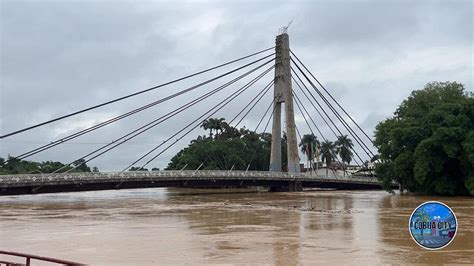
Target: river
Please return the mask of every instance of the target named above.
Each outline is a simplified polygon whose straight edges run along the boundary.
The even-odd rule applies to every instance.
[[[256,263],[291,265],[302,263],[352,264],[417,263],[431,264],[448,263],[474,263],[474,199],[465,197],[435,197],[392,195],[382,191],[312,191],[289,193],[221,193],[217,190],[154,189],[144,189],[85,192],[0,197],[0,249],[60,258],[89,264],[104,265],[134,264],[139,265],[155,264]],[[448,204],[456,214],[459,226],[456,237],[450,245],[440,251],[428,251],[421,248],[411,239],[408,229],[408,219],[415,207],[427,200],[437,200]]]

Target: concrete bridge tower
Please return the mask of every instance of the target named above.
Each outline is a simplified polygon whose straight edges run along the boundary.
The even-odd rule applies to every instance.
[[[282,170],[281,137],[281,110],[282,104],[284,102],[286,123],[287,145],[288,172],[293,173],[299,173],[300,171],[299,159],[294,114],[290,61],[289,42],[289,37],[287,33],[283,33],[276,37],[276,44],[275,48],[276,52],[275,66],[274,89],[274,98],[272,137],[270,165],[270,171],[281,172]]]

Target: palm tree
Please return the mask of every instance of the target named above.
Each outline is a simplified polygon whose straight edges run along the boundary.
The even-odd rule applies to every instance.
[[[347,135],[342,135],[340,136],[339,136],[335,143],[335,144],[337,148],[337,152],[342,160],[344,169],[345,169],[345,167],[344,163],[346,163],[349,165],[351,161],[353,156],[352,149],[354,145],[353,144],[351,139],[349,139]]]
[[[332,162],[336,157],[335,155],[336,153],[336,145],[331,141],[325,140],[327,141],[325,141],[321,143],[320,152],[322,160],[322,161],[326,163],[326,176],[328,173],[328,169],[330,166]]]
[[[192,142],[189,143],[193,144],[197,143],[204,142],[207,140],[206,135],[201,136],[200,134],[196,139],[190,141]]]
[[[426,212],[425,207],[423,207],[417,214],[417,221],[425,222],[429,222],[430,221],[430,217]],[[423,229],[420,228],[420,234],[422,239],[424,238]]]
[[[209,120],[208,118],[209,124],[209,128],[215,130],[216,134],[215,134],[217,139],[217,137],[218,133],[224,129],[226,123],[224,118],[210,118]]]
[[[241,134],[240,134],[239,130],[234,127],[230,126],[228,123],[224,122],[223,121],[223,126],[222,131],[220,135],[222,137],[225,139],[236,138],[240,137]]]
[[[209,129],[210,133],[210,138],[212,138],[212,132],[213,128],[210,120],[212,119],[207,119],[202,122],[200,127],[201,127],[206,130]]]
[[[302,138],[300,143],[299,144],[300,149],[302,153],[306,154],[308,162],[312,163],[311,164],[311,168],[313,168],[314,162],[315,153],[317,150],[317,148],[320,144],[317,138],[314,134],[304,134]]]
[[[219,121],[219,128],[218,128],[220,131],[221,134],[225,129],[229,127],[229,125],[227,122],[226,123],[224,118],[220,118]]]

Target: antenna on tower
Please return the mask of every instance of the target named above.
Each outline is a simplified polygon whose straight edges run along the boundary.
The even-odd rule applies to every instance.
[[[279,28],[279,34],[282,34],[287,33],[288,29],[292,23],[294,21],[292,20],[287,24],[289,25]]]

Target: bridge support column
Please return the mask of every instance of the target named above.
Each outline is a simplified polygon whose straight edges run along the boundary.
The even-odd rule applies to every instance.
[[[289,187],[289,192],[296,192],[303,191],[303,187],[301,182],[299,181],[290,181],[289,184],[288,189]]]
[[[270,171],[277,172],[282,172],[281,140],[281,103],[275,101],[274,106],[273,118],[272,135],[271,149],[270,162]]]
[[[275,65],[274,92],[274,106],[273,117],[272,140],[270,166],[270,171],[278,172],[282,171],[281,152],[281,103],[285,103],[286,132],[287,136],[287,171],[293,173],[299,173],[300,171],[299,159],[296,132],[296,127],[294,118],[293,99],[290,62],[289,42],[289,38],[288,34],[284,33],[276,37],[276,44],[275,48],[276,52]]]

